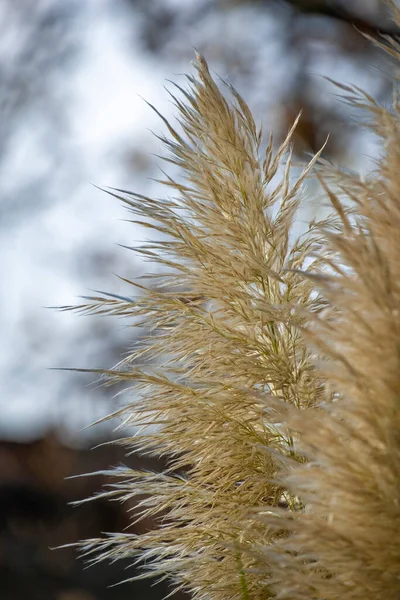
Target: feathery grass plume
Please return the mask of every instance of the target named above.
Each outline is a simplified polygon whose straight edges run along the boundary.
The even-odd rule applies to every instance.
[[[266,549],[267,560],[274,564],[278,597],[293,600],[365,600],[394,600],[400,597],[400,118],[400,104],[396,96],[391,110],[380,106],[360,90],[341,86],[350,101],[371,111],[374,129],[382,139],[384,151],[373,174],[365,181],[339,173],[327,173],[327,186],[332,175],[336,188],[346,192],[354,213],[347,217],[332,185],[328,193],[342,219],[342,232],[327,235],[327,242],[337,258],[319,284],[332,309],[311,319],[308,328],[309,337],[329,359],[320,373],[337,393],[337,400],[316,411],[308,411],[306,417],[296,410],[288,419],[298,436],[297,450],[307,458],[307,464],[294,463],[281,480],[305,505],[305,510],[290,514],[277,511],[275,517],[267,516],[266,523],[293,532],[288,537],[280,539],[271,551]]]
[[[203,57],[197,56],[198,78],[188,77],[189,90],[178,88],[184,100],[173,97],[179,113],[180,134],[164,119],[170,138],[162,138],[168,150],[167,160],[183,169],[183,183],[166,176],[163,182],[177,197],[157,200],[121,190],[112,191],[136,217],[133,222],[143,224],[157,232],[156,239],[135,251],[164,268],[149,288],[129,281],[141,294],[135,299],[100,296],[77,308],[83,312],[139,317],[150,333],[135,352],[114,369],[101,371],[108,382],[127,381],[132,384],[131,399],[118,413],[126,424],[140,428],[137,435],[119,440],[128,450],[168,457],[169,467],[165,473],[136,472],[124,467],[114,470],[116,480],[103,495],[123,501],[137,497],[139,518],[151,515],[158,518],[159,527],[140,536],[123,533],[81,543],[82,553],[94,560],[130,557],[145,564],[145,574],[170,579],[176,587],[190,591],[193,597],[214,600],[265,599],[269,597],[269,575],[253,568],[258,562],[250,550],[262,549],[277,537],[259,519],[253,509],[279,505],[283,499],[294,510],[296,502],[275,479],[282,458],[293,454],[292,438],[266,417],[265,406],[285,403],[306,411],[320,402],[323,387],[315,375],[313,352],[305,346],[297,326],[304,318],[293,310],[297,305],[317,314],[324,303],[313,291],[313,282],[299,274],[300,269],[318,271],[319,258],[311,258],[322,244],[316,224],[311,224],[307,232],[296,239],[291,226],[297,211],[302,185],[317,157],[309,164],[293,184],[290,172],[290,140],[294,129],[274,155],[271,138],[264,154],[260,159],[262,139],[244,100],[228,86],[232,101],[228,101],[213,81]]]

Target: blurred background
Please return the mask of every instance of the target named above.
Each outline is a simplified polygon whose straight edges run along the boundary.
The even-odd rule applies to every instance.
[[[98,445],[116,437],[112,424],[84,427],[114,409],[113,391],[93,385],[93,377],[48,369],[62,367],[110,367],[118,361],[138,335],[121,320],[62,313],[44,307],[74,304],[94,289],[127,294],[127,287],[114,274],[134,279],[150,268],[117,244],[133,245],[145,237],[144,233],[123,220],[127,216],[118,202],[93,186],[114,186],[160,197],[164,192],[154,180],[160,175],[160,143],[151,132],[162,133],[166,129],[144,100],[151,102],[168,118],[173,118],[173,108],[164,87],[167,79],[184,84],[182,73],[190,71],[194,47],[205,55],[213,72],[229,80],[246,99],[265,131],[273,130],[278,143],[301,109],[303,116],[295,137],[295,155],[301,163],[330,137],[324,156],[346,168],[368,171],[380,147],[369,131],[355,127],[361,116],[337,98],[337,90],[324,76],[362,87],[384,104],[390,104],[394,65],[390,58],[361,34],[376,38],[383,32],[386,44],[400,33],[381,0],[0,0],[0,254],[2,282],[0,289],[0,599],[5,600],[85,600],[156,599],[168,593],[164,584],[153,587],[144,582],[108,587],[135,573],[124,564],[85,568],[72,549],[53,551],[49,548],[109,531],[120,531],[129,524],[128,507],[100,501],[74,509],[67,503],[91,495],[107,481],[106,476],[72,479],[66,477],[124,463],[159,469],[162,465],[135,457],[125,458],[118,447]],[[306,210],[318,211],[318,197]]]

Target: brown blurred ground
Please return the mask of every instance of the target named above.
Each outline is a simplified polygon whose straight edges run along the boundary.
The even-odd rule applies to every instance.
[[[102,564],[87,568],[83,560],[77,560],[75,548],[56,549],[52,548],[109,532],[123,531],[128,525],[127,506],[123,507],[120,503],[100,500],[73,508],[68,503],[91,496],[107,482],[107,477],[100,475],[70,479],[65,477],[103,469],[109,465],[127,464],[131,466],[157,469],[160,465],[150,460],[144,462],[135,457],[125,458],[120,448],[108,445],[91,450],[87,449],[76,450],[63,445],[54,434],[50,433],[45,437],[29,443],[0,442],[0,600],[121,600],[128,599],[155,600],[166,595],[169,591],[165,583],[150,587],[150,582],[136,582],[110,588],[110,586],[134,574],[127,562],[121,561],[117,564]],[[151,522],[141,523],[140,528],[153,526]]]

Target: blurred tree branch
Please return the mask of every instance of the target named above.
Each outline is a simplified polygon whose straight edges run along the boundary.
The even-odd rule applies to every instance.
[[[385,23],[373,23],[370,19],[366,18],[355,11],[349,10],[342,3],[340,5],[329,0],[285,0],[287,4],[293,7],[300,13],[304,14],[331,18],[354,26],[363,32],[377,35],[377,33],[392,36],[396,36],[400,35],[400,29],[394,21],[385,18]],[[383,16],[388,17],[388,2],[381,3],[382,13],[387,13]],[[269,3],[269,0],[263,1]]]

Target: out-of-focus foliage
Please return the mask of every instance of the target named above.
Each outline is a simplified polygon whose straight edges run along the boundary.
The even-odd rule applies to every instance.
[[[51,171],[58,180],[60,167],[66,168],[62,165],[68,127],[68,99],[62,84],[63,78],[67,77],[79,56],[79,36],[78,5],[74,0],[65,3],[42,0],[33,3],[25,0],[4,0],[0,6],[0,106],[1,113],[0,128],[0,223],[4,226],[10,223],[17,212],[23,218],[33,210],[51,201],[47,192],[52,188],[47,176]],[[25,170],[31,174],[31,181],[19,186],[9,171],[15,156],[21,153],[20,145],[27,129],[46,152],[47,168],[43,171],[42,166],[34,161],[37,171],[32,172],[28,163]]]
[[[367,86],[372,86],[376,97],[385,98],[390,92],[392,66],[388,56],[372,45],[362,34],[374,37],[383,32],[391,37],[399,33],[397,25],[391,20],[389,4],[380,0],[345,2],[338,0],[240,0],[233,2],[222,0],[201,0],[185,3],[175,2],[124,0],[136,17],[142,21],[141,36],[143,47],[162,60],[169,56],[171,60],[189,56],[189,46],[197,47],[212,61],[217,72],[228,73],[235,85],[248,91],[255,114],[268,119],[276,133],[283,136],[299,111],[303,110],[303,118],[295,135],[296,151],[303,159],[305,153],[316,152],[330,133],[331,138],[325,152],[337,159],[347,159],[348,145],[356,134],[351,114],[332,97],[330,86],[322,80],[321,75],[352,81],[368,81]],[[217,31],[223,31],[224,35],[218,37]]]

